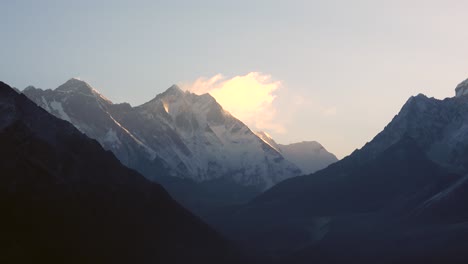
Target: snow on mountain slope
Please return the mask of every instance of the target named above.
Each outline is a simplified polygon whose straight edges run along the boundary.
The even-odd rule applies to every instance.
[[[319,143],[315,141],[305,141],[303,142],[295,143],[287,145],[279,144],[282,153],[285,158],[291,161],[295,164],[306,174],[310,174],[317,171],[325,168],[338,160],[335,155],[329,152]]]
[[[146,123],[147,128],[139,130],[138,134],[151,141],[150,145],[167,154],[161,157],[172,167],[179,168],[181,174],[188,173],[195,181],[204,181],[219,178],[228,178],[247,186],[258,186],[262,188],[267,188],[282,180],[298,175],[300,172],[296,166],[283,158],[282,155],[260,140],[247,126],[223,109],[210,94],[199,95],[182,91],[178,86],[172,86],[165,92],[159,95],[151,101],[135,108],[141,118],[137,125],[127,124],[136,129]],[[157,133],[162,126],[166,128],[165,139],[161,140],[161,133]],[[129,123],[123,120],[124,125]],[[154,138],[155,133],[160,135]],[[172,144],[167,145],[172,140]]]
[[[297,143],[289,144],[290,145],[277,144],[273,138],[267,133],[262,131],[257,131],[256,135],[266,143],[273,148],[279,152],[288,160],[292,162],[299,167],[304,174],[310,174],[314,172],[324,168],[338,160],[335,155],[329,152],[319,143],[315,141],[305,141]]]
[[[366,144],[363,148],[365,154],[370,157],[374,156],[387,148],[405,136],[413,138],[424,151],[429,158],[442,166],[459,173],[468,173],[468,96],[463,96],[467,88],[468,82],[464,81],[456,87],[456,97],[441,99],[429,98],[422,94],[410,97],[401,110],[385,128],[382,132],[377,135],[371,142]]]
[[[23,93],[38,105],[57,117],[70,122],[83,133],[96,140],[102,145],[104,149],[112,151],[121,162],[130,167],[138,170],[143,174],[147,168],[156,168],[162,166],[161,161],[156,159],[156,152],[142,142],[113,118],[108,109],[113,106],[113,103],[102,95],[88,84],[83,81],[76,79],[71,79],[54,90],[43,90],[30,86],[24,89]]]
[[[281,152],[280,147],[269,134],[263,131],[258,131],[256,132],[255,132],[257,136],[274,149],[279,152]]]
[[[86,83],[76,79],[72,79],[54,90],[43,90],[32,87],[27,88],[22,92],[43,108],[58,117],[72,123],[80,130],[101,143],[105,149],[110,150],[125,164],[141,172],[147,177],[154,180],[155,170],[161,169],[155,164],[161,164],[175,176],[189,178],[199,182],[221,179],[226,179],[245,186],[255,186],[263,190],[285,179],[302,174],[297,166],[285,159],[280,153],[257,137],[247,126],[227,112],[209,94],[197,95],[182,91],[178,86],[173,86],[152,100],[140,106],[132,107],[128,104],[114,104]]]

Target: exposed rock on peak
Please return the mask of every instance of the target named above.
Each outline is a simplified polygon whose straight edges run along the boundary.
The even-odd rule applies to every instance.
[[[462,82],[457,86],[455,90],[456,92],[456,97],[459,97],[464,96],[468,94],[468,79],[466,79],[466,80]]]
[[[112,102],[101,94],[101,93],[86,82],[77,78],[72,78],[54,90],[58,91],[56,92],[69,93],[78,93],[82,95],[88,96],[92,96],[105,101],[108,103],[112,104]]]
[[[63,84],[61,85],[55,90],[60,91],[66,92],[71,91],[86,91],[91,92],[93,89],[89,84],[84,81],[81,80],[76,78],[72,78],[68,80]]]
[[[30,85],[28,86],[25,88],[24,87],[24,91],[33,90],[38,89],[32,85]]]
[[[182,96],[184,95],[184,91],[178,86],[174,84],[170,87],[164,92],[158,95],[157,97],[177,97]]]

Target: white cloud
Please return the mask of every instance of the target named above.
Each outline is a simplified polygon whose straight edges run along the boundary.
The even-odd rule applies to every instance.
[[[257,72],[251,72],[245,75],[227,78],[220,74],[218,74],[210,78],[206,78],[202,77],[190,83],[183,83],[179,86],[196,94],[210,93],[225,109],[245,123],[253,129],[270,131],[278,133],[286,133],[285,126],[277,118],[277,110],[274,104],[276,97],[275,93],[278,89],[283,88],[280,81],[273,80],[271,76]]]

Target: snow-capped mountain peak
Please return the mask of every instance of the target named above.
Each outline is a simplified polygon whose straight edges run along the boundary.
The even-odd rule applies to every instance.
[[[158,167],[154,160],[159,159],[170,171],[171,175],[187,178],[199,182],[218,180],[230,182],[240,185],[254,187],[260,190],[267,189],[282,180],[302,174],[297,166],[286,159],[278,152],[259,139],[246,125],[223,109],[210,94],[198,95],[185,91],[174,85],[145,104],[133,108],[129,105],[115,104],[99,99],[104,97],[87,83],[77,79],[71,79],[54,90],[34,89],[24,93],[39,105],[55,115],[70,122],[89,136],[97,140],[107,149],[113,151],[124,164],[141,172],[153,180],[156,174],[151,168]]]
[[[34,86],[32,85],[30,85],[25,88],[24,89],[25,91],[30,90],[38,89]]]
[[[157,97],[161,98],[168,97],[179,97],[184,95],[184,91],[178,86],[174,84],[170,87],[164,92],[158,95]]]
[[[156,98],[145,104],[142,106],[151,107],[153,110],[160,109],[161,104],[166,113],[173,118],[176,118],[181,115],[194,115],[190,113],[198,113],[200,118],[203,116],[202,120],[197,120],[202,123],[207,121],[210,123],[222,122],[226,116],[231,116],[228,112],[224,110],[210,94],[197,95],[188,91],[183,91],[178,86],[174,85],[164,92],[156,96]]]
[[[243,185],[258,186],[263,189],[271,186],[283,179],[298,175],[300,171],[295,165],[284,159],[280,153],[271,148],[257,137],[247,126],[223,109],[210,94],[197,95],[183,90],[176,86],[172,86],[154,99],[138,108],[142,117],[147,120],[141,121],[150,126],[144,133],[150,135],[149,131],[165,131],[166,135],[159,132],[159,138],[150,140],[156,145],[152,148],[165,152],[163,159],[174,168],[180,167],[180,175],[188,175],[196,181],[204,181],[228,177]],[[173,146],[169,149],[166,145],[172,141]],[[166,140],[162,139],[167,136]]]
[[[456,92],[456,97],[459,97],[464,96],[468,94],[468,79],[466,79],[466,80],[462,82],[457,86],[455,90]]]
[[[88,96],[92,96],[104,100],[109,103],[112,104],[112,102],[101,94],[101,93],[86,82],[81,80],[77,78],[72,78],[54,90],[58,91],[56,92],[67,93],[78,93],[82,95]]]
[[[468,96],[468,80],[465,80],[456,87],[456,96],[452,98],[448,98],[441,100],[420,95],[410,98],[405,104],[400,111],[386,127],[370,142],[365,145],[362,149],[363,156],[370,157],[374,157],[405,137],[411,137],[421,147],[429,159],[442,166],[459,173],[464,174],[468,173],[468,142],[468,104],[465,103]]]
[[[305,173],[309,174],[314,172],[325,168],[338,160],[335,155],[327,151],[321,144],[316,141],[304,141],[287,145],[278,144],[279,147],[283,156],[294,163]]]
[[[324,168],[338,160],[335,155],[329,152],[319,143],[315,141],[305,141],[291,144],[287,145],[277,144],[273,138],[267,133],[263,131],[257,131],[255,134],[264,142],[283,156],[288,160],[295,164],[305,174],[309,174]]]
[[[87,83],[86,82],[76,78],[72,78],[68,80],[63,84],[61,85],[55,90],[63,92],[73,92],[78,91],[86,93],[92,92],[93,90],[93,88]]]

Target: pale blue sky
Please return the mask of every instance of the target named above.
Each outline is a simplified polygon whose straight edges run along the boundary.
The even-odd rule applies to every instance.
[[[360,147],[384,127],[398,111],[409,96],[421,93],[439,98],[452,96],[456,85],[468,76],[468,58],[467,1],[400,1],[333,0],[313,1],[76,1],[38,1],[2,0],[0,23],[0,80],[21,89],[30,84],[43,88],[54,88],[72,77],[81,77],[115,102],[129,102],[134,105],[147,101],[174,83],[192,82],[200,77],[209,78],[219,73],[227,79],[257,71],[271,76],[272,80],[281,81],[281,87],[274,92],[276,97],[272,104],[276,112],[274,119],[285,127],[285,131],[268,131],[280,144],[304,140],[316,140],[341,157]]]

